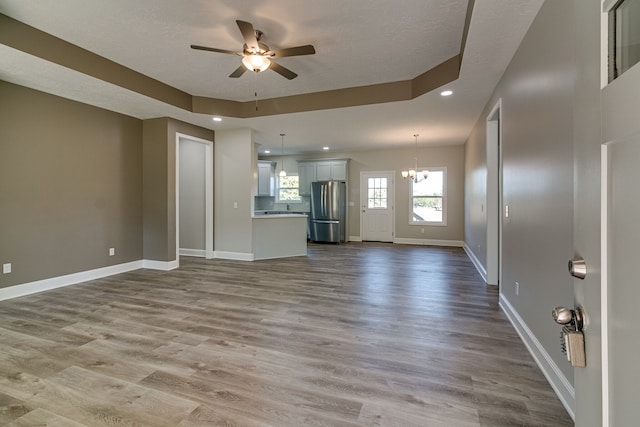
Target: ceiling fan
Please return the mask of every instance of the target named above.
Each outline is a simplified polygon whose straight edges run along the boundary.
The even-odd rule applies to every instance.
[[[296,78],[297,74],[273,61],[272,58],[278,58],[290,56],[310,55],[315,53],[315,48],[311,45],[307,45],[275,50],[271,50],[268,46],[260,41],[263,35],[261,31],[255,29],[251,23],[239,20],[235,20],[244,39],[244,43],[242,52],[237,52],[228,50],[196,45],[191,45],[192,49],[242,56],[242,64],[233,72],[228,77],[235,78],[242,76],[245,71],[250,70],[256,72],[262,72],[269,68],[286,78],[290,80]]]

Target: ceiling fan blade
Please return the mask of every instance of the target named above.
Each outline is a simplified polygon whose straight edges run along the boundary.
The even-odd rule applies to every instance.
[[[306,55],[311,55],[316,53],[315,48],[311,45],[303,45],[305,46],[300,46],[282,49],[274,51],[274,57],[278,58],[279,57],[295,56]]]
[[[237,55],[241,55],[240,53],[228,50],[214,48],[210,47],[194,45],[190,45],[192,49],[208,51],[227,54]]]
[[[247,68],[243,65],[240,65],[236,70],[229,75],[230,78],[238,78],[243,75],[246,70],[247,72]]]
[[[244,41],[248,48],[253,50],[257,52],[259,50],[258,39],[257,41],[255,30],[252,24],[246,21],[236,20],[236,22],[242,34]]]
[[[297,74],[290,70],[278,64],[273,61],[271,61],[270,66],[269,68],[274,71],[286,78],[290,80],[291,80],[297,77]]]

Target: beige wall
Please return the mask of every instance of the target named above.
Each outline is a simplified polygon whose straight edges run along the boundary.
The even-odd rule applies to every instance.
[[[500,295],[510,304],[569,381],[573,380],[573,369],[561,352],[558,340],[559,329],[551,319],[550,310],[557,305],[573,306],[572,280],[567,272],[567,261],[573,257],[573,122],[575,63],[574,28],[567,22],[573,22],[573,6],[571,2],[546,1],[507,69],[466,144],[466,243],[480,261],[486,265],[486,225],[478,213],[486,195],[486,116],[498,100],[502,98],[502,118],[503,184],[504,204],[509,206],[510,216],[503,221],[503,269]],[[515,282],[520,282],[519,295],[515,294]]]
[[[378,150],[326,153],[303,156],[285,156],[285,164],[288,171],[297,165],[295,160],[331,158],[349,158],[349,202],[353,202],[354,206],[348,208],[348,232],[350,236],[360,237],[360,173],[368,171],[394,171],[396,176],[395,185],[395,203],[396,207],[395,222],[395,238],[406,239],[422,239],[462,241],[464,237],[464,145],[456,146],[426,147],[418,149],[419,168],[447,167],[448,212],[447,226],[409,225],[410,202],[409,197],[409,184],[401,178],[400,171],[413,165],[416,152],[415,148],[405,148],[390,150]],[[283,159],[277,155],[267,158],[279,162]],[[421,233],[423,227],[425,232]]]
[[[142,259],[142,122],[136,119],[0,81],[0,263],[12,263],[12,273],[0,275],[0,287],[8,286]],[[116,248],[115,256],[107,256],[110,247]]]

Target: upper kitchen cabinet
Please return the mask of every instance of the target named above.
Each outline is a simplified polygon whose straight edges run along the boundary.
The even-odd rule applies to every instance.
[[[319,181],[337,180],[342,181],[347,181],[347,160],[333,160],[331,161],[323,161],[317,163],[316,180]]]
[[[275,174],[276,166],[275,162],[269,161],[260,160],[258,163],[258,189],[257,196],[275,196]]]
[[[326,181],[330,180],[347,181],[348,173],[348,159],[333,159],[331,160],[301,160],[298,162],[299,180],[299,190],[301,195],[310,195],[311,183],[317,181]]]
[[[299,185],[299,195],[310,195],[311,183],[317,180],[316,177],[316,162],[305,162],[301,161],[298,163]]]

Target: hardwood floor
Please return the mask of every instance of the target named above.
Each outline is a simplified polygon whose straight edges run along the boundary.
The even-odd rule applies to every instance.
[[[140,270],[0,303],[0,424],[15,426],[326,426],[572,426],[571,420],[497,304],[497,289],[485,286],[462,249],[367,243],[351,243],[342,245],[309,244],[309,257],[250,262],[181,258],[181,268],[170,272]]]

